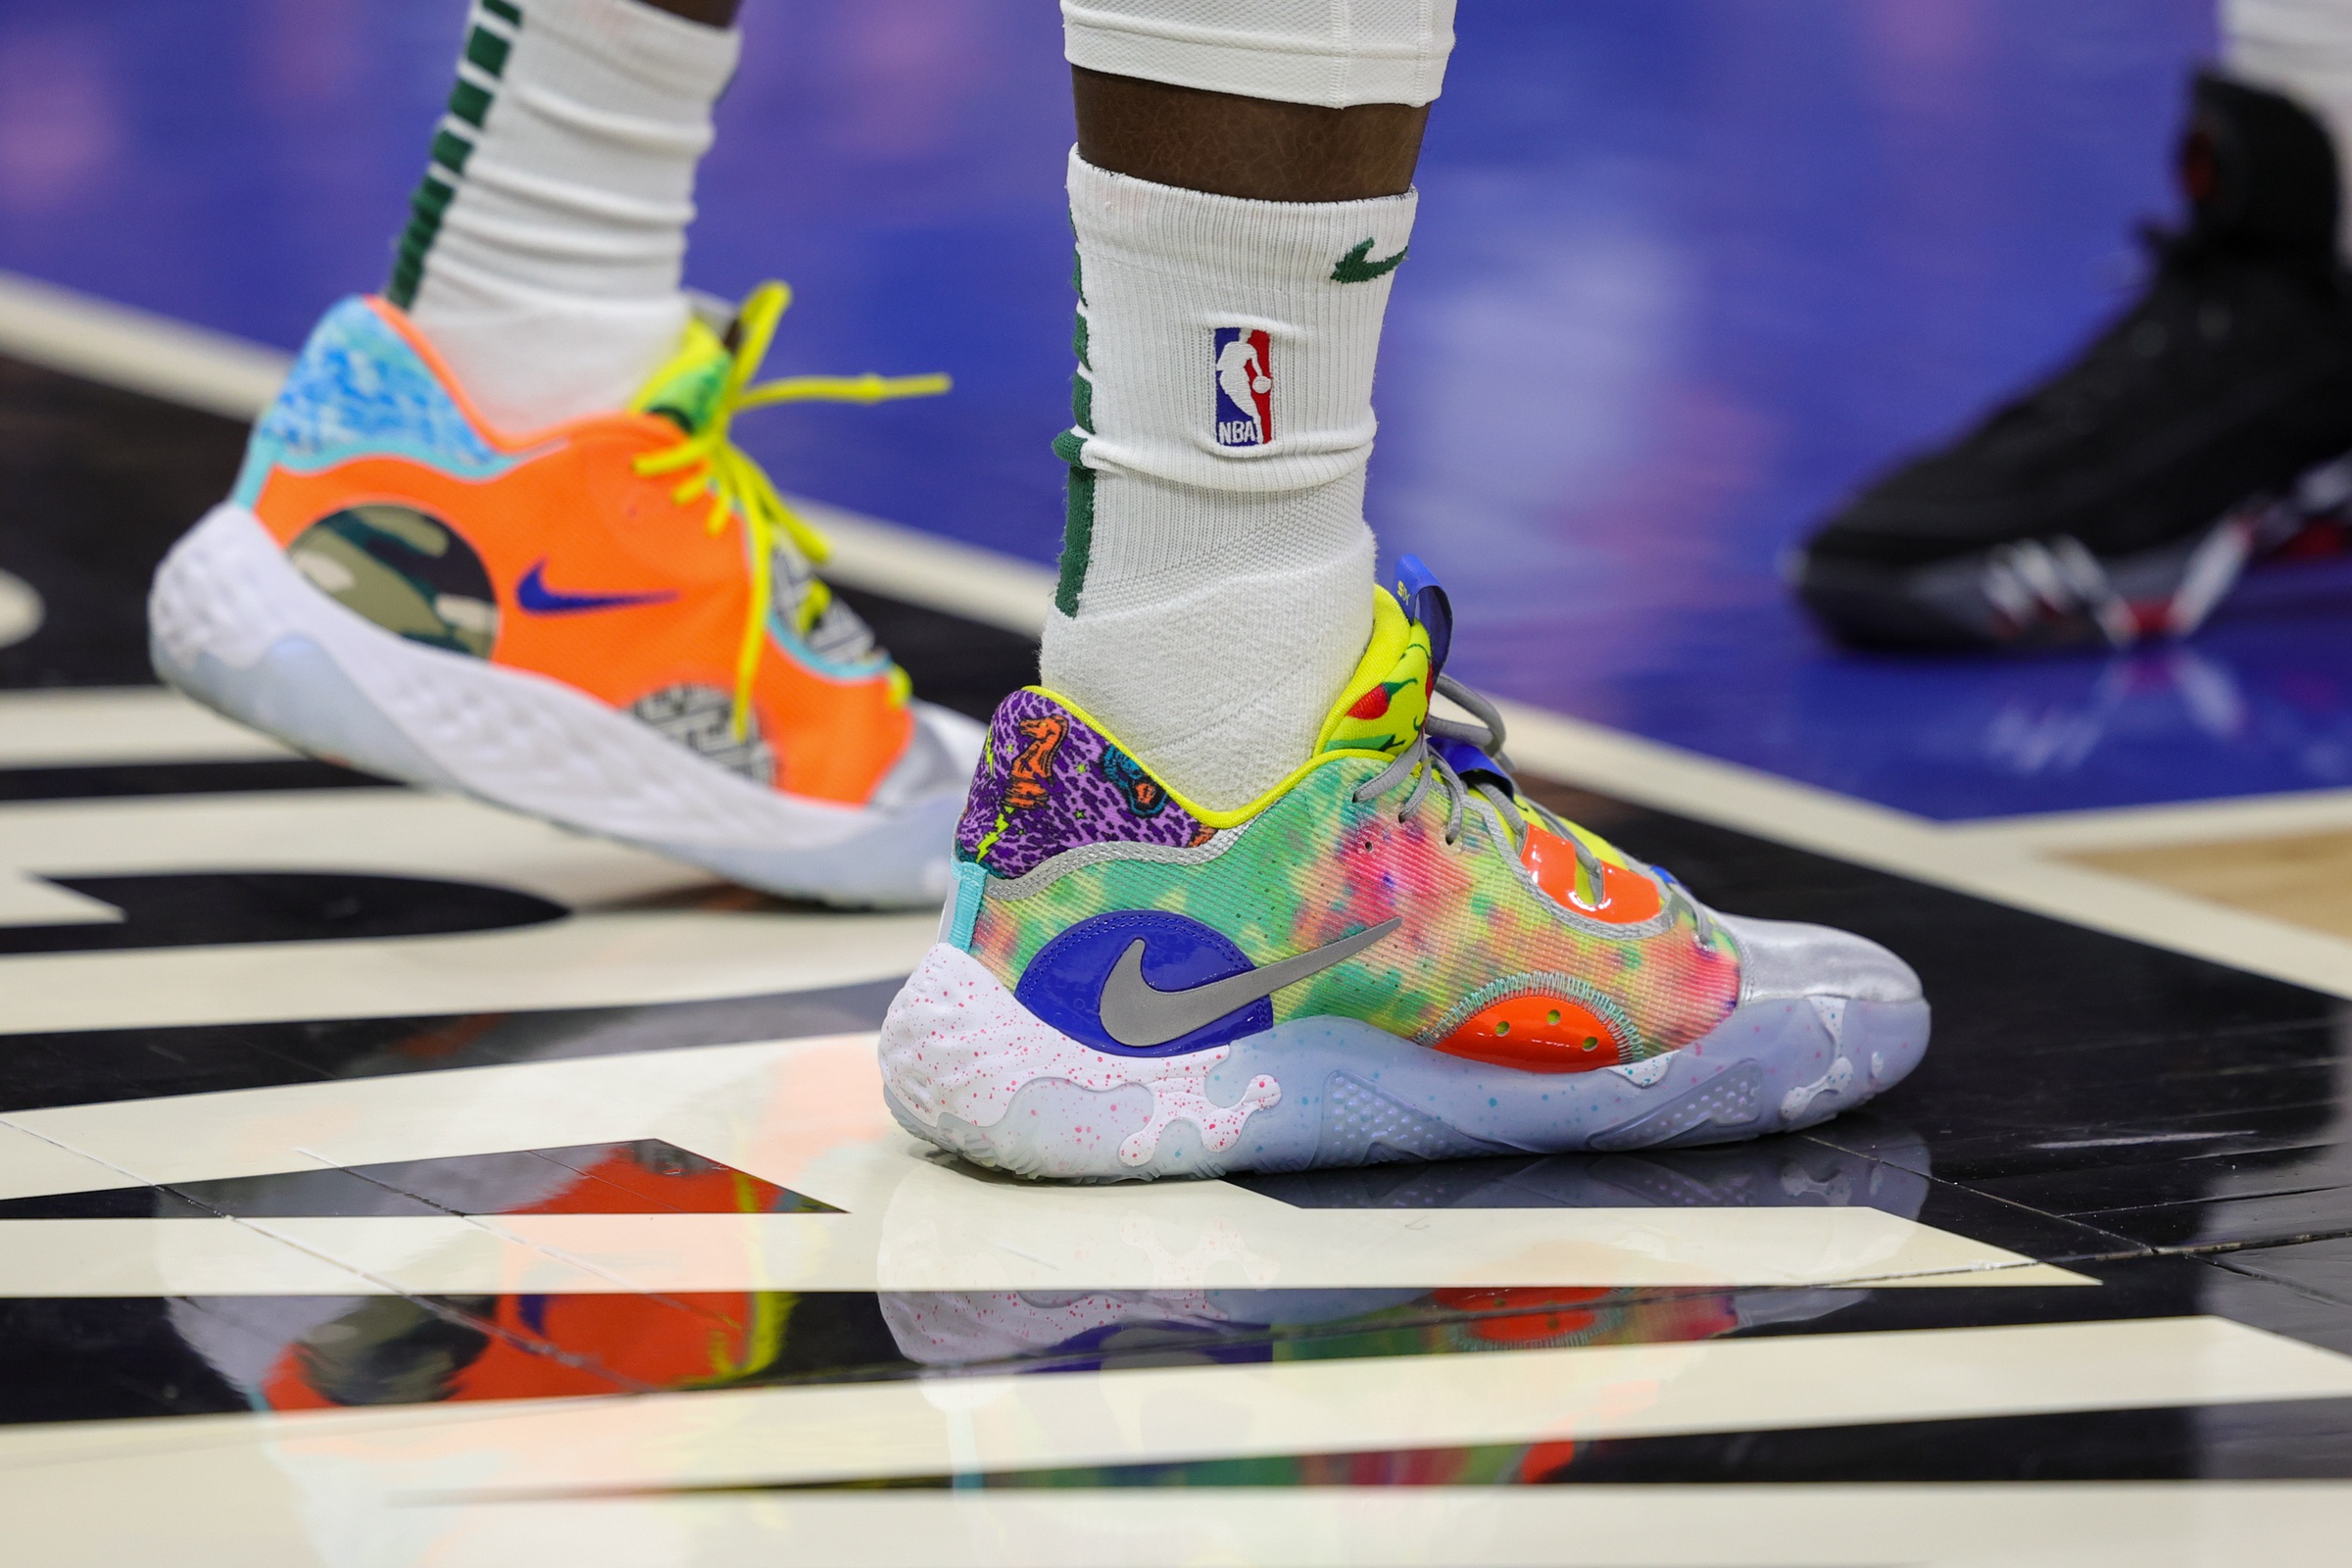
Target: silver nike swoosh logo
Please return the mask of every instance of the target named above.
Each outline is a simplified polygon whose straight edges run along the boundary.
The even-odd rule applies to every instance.
[[[1129,943],[1102,986],[1099,1016],[1109,1038],[1130,1049],[1148,1049],[1171,1042],[1278,991],[1347,960],[1401,927],[1401,918],[1393,918],[1319,948],[1253,969],[1179,991],[1162,991],[1151,985],[1141,971],[1146,942],[1141,937]]]

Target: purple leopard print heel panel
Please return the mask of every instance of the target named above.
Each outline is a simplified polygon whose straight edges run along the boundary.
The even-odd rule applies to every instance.
[[[989,755],[971,789],[957,834],[959,853],[1002,876],[1020,876],[1064,851],[1105,841],[1181,847],[1204,842],[1213,832],[1183,808],[1126,754],[1058,704],[1037,692],[1021,690],[1003,702],[992,720]]]

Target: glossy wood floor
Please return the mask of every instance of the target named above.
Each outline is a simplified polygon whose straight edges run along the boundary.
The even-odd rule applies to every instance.
[[[19,365],[0,364],[0,565],[39,592],[49,618],[0,660],[0,1517],[26,1563],[1804,1563],[2329,1560],[2352,1518],[2352,1135],[2340,1002],[2321,993],[1608,796],[1538,782],[1546,798],[1734,911],[1839,923],[1888,944],[1918,966],[1936,1008],[1936,1043],[1917,1075],[1872,1107],[1803,1135],[1713,1151],[1459,1162],[1131,1189],[1030,1189],[920,1153],[880,1111],[870,1031],[932,931],[929,916],[838,916],[760,898],[648,857],[287,755],[142,683],[146,573],[235,466],[233,423]],[[1032,648],[1015,635],[869,593],[855,596],[927,691],[974,712],[1030,675]],[[2107,867],[2335,930],[2320,858],[2340,838],[2279,851],[2272,889],[2236,850],[2136,851]]]
[[[2072,858],[2082,863],[2338,937],[2352,938],[2352,831],[2278,835],[2132,849],[2080,852]]]

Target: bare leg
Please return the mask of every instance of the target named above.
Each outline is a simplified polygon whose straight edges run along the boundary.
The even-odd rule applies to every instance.
[[[643,0],[646,4],[688,20],[718,27],[726,27],[734,24],[742,0]]]
[[[1224,196],[1283,202],[1348,201],[1401,194],[1410,187],[1429,111],[1428,105],[1368,104],[1337,109],[1231,95],[1072,68],[1080,157],[1097,168],[1159,183]],[[689,0],[671,0],[681,12]]]

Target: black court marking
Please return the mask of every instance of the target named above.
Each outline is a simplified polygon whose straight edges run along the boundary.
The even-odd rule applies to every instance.
[[[1832,1482],[1927,1483],[2352,1479],[2352,1401],[2329,1399],[1895,1423],[1683,1437],[1606,1440],[1583,1446],[1556,1468],[1529,1479],[1552,1484],[1790,1484]]]
[[[814,990],[643,1005],[0,1035],[0,1114],[63,1105],[120,1102],[320,1081],[877,1030],[900,981],[886,980]]]
[[[303,758],[266,759],[140,762],[36,767],[0,767],[0,803],[309,790],[398,788],[392,781],[319,760]]]
[[[828,1492],[880,1486],[895,1490],[1345,1486],[1910,1484],[2352,1480],[2352,1400],[2112,1410],[1663,1437],[1308,1454],[1285,1457],[936,1476],[858,1483],[651,1489],[635,1495],[694,1496],[758,1492]],[[610,1494],[528,1494],[535,1500]]]
[[[735,1213],[840,1213],[837,1208],[655,1138],[617,1144],[573,1146],[360,1165],[209,1181],[174,1182],[162,1187],[107,1189],[0,1201],[0,1220],[70,1218],[378,1217],[389,1215],[485,1215],[538,1212],[614,1214]]]
[[[243,430],[234,420],[0,357],[0,566],[28,582],[45,601],[46,619],[29,639],[0,651],[0,688],[152,684],[144,603],[154,568],[177,536],[230,490],[242,456]]]
[[[47,881],[122,910],[122,921],[0,927],[0,955],[89,953],[257,943],[297,943],[438,935],[516,928],[563,919],[570,912],[561,905],[515,890],[447,880],[378,875],[272,871],[45,877]]]
[[[364,1348],[368,1382],[340,1378],[336,1391],[354,1403],[436,1402],[432,1372],[478,1358],[496,1338],[524,1347],[583,1375],[582,1393],[645,1392],[644,1381],[605,1371],[592,1350],[625,1358],[647,1335],[672,1335],[699,1347],[717,1329],[734,1328],[755,1305],[744,1292],[680,1299],[623,1298],[626,1312],[606,1320],[603,1344],[567,1321],[574,1306],[588,1322],[614,1298],[246,1297],[0,1299],[0,1425],[250,1412],[264,1373],[305,1350],[344,1356]],[[915,1370],[899,1355],[871,1293],[823,1293],[791,1299],[785,1337],[758,1381],[775,1384],[903,1375]]]
[[[1026,635],[954,616],[868,591],[835,585],[834,593],[863,618],[909,675],[918,696],[986,722],[1004,696],[1038,680],[1037,642]]]

